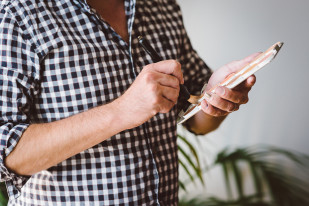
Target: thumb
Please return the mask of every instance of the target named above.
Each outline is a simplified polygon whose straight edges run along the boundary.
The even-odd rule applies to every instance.
[[[238,71],[254,60],[257,58],[259,58],[257,57],[263,53],[261,52],[256,52],[258,53],[254,53],[240,60],[231,62],[228,66],[230,70],[230,72],[236,72]]]
[[[262,52],[258,52],[254,53],[248,56],[241,60],[239,61],[243,61],[249,63],[251,62],[258,57],[258,56],[262,54]]]

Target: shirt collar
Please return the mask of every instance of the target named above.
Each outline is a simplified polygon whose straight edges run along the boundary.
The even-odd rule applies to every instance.
[[[87,0],[77,0],[79,1],[86,4],[87,2]]]
[[[79,6],[89,9],[89,4],[88,6],[87,0],[73,0],[73,2]]]

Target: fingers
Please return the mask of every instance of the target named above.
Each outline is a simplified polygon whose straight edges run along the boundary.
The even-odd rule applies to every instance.
[[[161,92],[162,97],[168,100],[174,104],[178,103],[177,102],[177,101],[179,94],[179,87],[177,88],[166,87],[161,85],[158,86],[161,87],[157,90]]]
[[[254,85],[256,81],[256,76],[254,75],[252,75],[249,77],[243,82],[235,88],[232,90],[239,91],[250,91],[251,89]]]
[[[166,60],[153,64],[149,65],[150,68],[158,72],[166,74],[175,76],[179,81],[180,84],[183,84],[184,82],[183,75],[181,69],[181,65],[178,61],[174,60]]]
[[[178,98],[179,93],[179,89],[172,88],[170,87],[166,87],[159,84],[153,84],[151,91],[148,91],[152,94],[151,95],[148,99],[147,103],[149,103],[154,106],[153,107],[155,112],[154,114],[158,113],[159,112],[161,113],[165,113],[169,112],[176,103]]]
[[[116,108],[121,108],[123,111],[123,115],[127,123],[127,128],[132,128],[142,124],[158,113],[168,113],[176,103],[179,95],[179,84],[183,82],[183,78],[180,64],[174,60],[169,60],[145,66],[133,83],[123,95],[113,102]]]
[[[144,85],[150,85],[151,89],[150,93],[152,93],[152,99],[154,100],[151,105],[154,105],[156,112],[165,113],[167,112],[176,104],[179,94],[180,87],[179,84],[184,82],[183,77],[181,70],[181,64],[174,60],[167,60],[163,61],[157,63],[148,65],[144,68],[139,76],[144,80]]]
[[[253,79],[246,81],[248,83],[244,83],[242,91],[232,90],[225,87],[217,87],[214,94],[209,98],[205,101],[204,105],[208,107],[203,108],[204,112],[205,112],[210,115],[217,116],[222,116],[227,115],[227,114],[238,110],[241,104],[245,104],[249,101],[248,94],[251,88],[255,81],[255,77],[251,77]]]
[[[245,104],[249,101],[248,94],[252,87],[256,81],[256,76],[252,75],[239,85],[233,89],[229,89],[225,87],[217,87],[213,95],[204,102],[202,103],[202,107],[204,111],[208,114],[215,116],[219,116],[226,115],[231,112],[238,110],[241,104]],[[237,72],[258,57],[262,53],[255,53],[243,59],[238,61],[234,61],[222,67],[213,74],[209,80],[208,86],[205,91],[212,91],[214,86],[230,75]]]
[[[248,77],[246,82],[244,83],[246,83],[248,87],[252,87],[256,82],[256,77],[257,76],[253,75],[249,77]]]
[[[235,111],[239,109],[239,104],[237,103],[232,102],[222,98],[219,96],[215,94],[213,94],[210,99],[207,100],[208,104],[209,104],[223,111],[227,112],[231,112]]]
[[[158,111],[160,113],[167,113],[172,109],[175,104],[175,103],[165,98],[162,98],[160,102],[161,103],[157,105],[159,106]]]
[[[222,86],[218,87],[217,87],[214,93],[218,95],[213,95],[213,98],[218,102],[220,101],[216,99],[222,98],[221,99],[230,101],[230,102],[238,104],[244,104],[248,102],[248,94],[249,90],[246,91],[248,92],[232,90],[225,87],[220,87]],[[216,104],[218,104],[217,102]]]
[[[224,111],[215,107],[210,104],[208,104],[206,100],[203,100],[201,103],[202,108],[203,112],[204,112],[209,115],[217,117],[221,116],[225,116],[229,114],[229,112]]]
[[[156,82],[163,86],[170,87],[177,89],[179,89],[179,81],[177,77],[171,75],[167,75],[159,72],[153,71],[149,71],[151,72],[145,73],[146,77],[145,77],[147,82]]]

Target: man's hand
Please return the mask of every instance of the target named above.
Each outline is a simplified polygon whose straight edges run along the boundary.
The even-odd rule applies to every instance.
[[[229,89],[225,87],[217,87],[214,94],[211,97],[211,98],[202,102],[202,109],[206,114],[217,117],[220,116],[225,116],[230,113],[239,109],[239,105],[247,103],[249,99],[248,94],[254,84],[257,78],[253,75],[247,79],[239,85],[233,89]],[[209,81],[207,86],[206,91],[209,91],[212,87],[221,82],[227,77],[232,74],[238,71],[257,57],[261,53],[255,53],[243,59],[238,61],[234,61],[230,63],[225,65],[216,71],[214,73],[211,77]]]
[[[179,94],[179,84],[183,84],[184,82],[180,63],[174,60],[167,60],[145,66],[132,85],[121,97],[113,102],[116,103],[119,110],[123,111],[122,119],[129,129],[140,125],[158,113],[167,113],[176,104]]]
[[[240,105],[248,102],[248,94],[254,84],[256,80],[255,76],[253,75],[246,80],[242,83],[233,89],[229,89],[225,87],[220,87],[216,88],[215,92],[210,99],[203,100],[201,104],[202,106],[202,111],[201,111],[187,121],[186,126],[189,130],[196,134],[206,134],[218,128],[218,127],[227,115],[232,112],[238,110]],[[257,57],[261,53],[255,53],[243,59],[244,60],[234,61],[216,70],[209,80],[206,90],[208,93],[210,89],[221,82],[230,75],[238,71]]]

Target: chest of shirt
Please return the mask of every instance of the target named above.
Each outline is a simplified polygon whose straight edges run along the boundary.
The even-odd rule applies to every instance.
[[[131,8],[136,10],[133,14],[128,13],[128,25],[134,18],[134,23],[131,28],[130,34],[131,40],[129,45],[118,35],[114,32],[110,26],[97,16],[84,8],[70,5],[65,13],[62,11],[46,11],[52,13],[46,16],[58,16],[52,19],[53,25],[53,29],[44,33],[53,31],[48,41],[44,41],[44,34],[38,42],[45,42],[40,45],[43,54],[40,63],[40,94],[34,98],[35,113],[33,113],[33,119],[44,122],[56,120],[64,118],[99,105],[107,103],[117,98],[125,92],[145,65],[153,62],[151,58],[146,54],[138,44],[137,36],[141,35],[146,36],[151,43],[164,59],[176,59],[179,52],[179,39],[180,32],[179,28],[171,23],[172,21],[165,16],[155,14],[153,10],[147,9],[147,3],[141,1],[137,1],[136,6]]]

